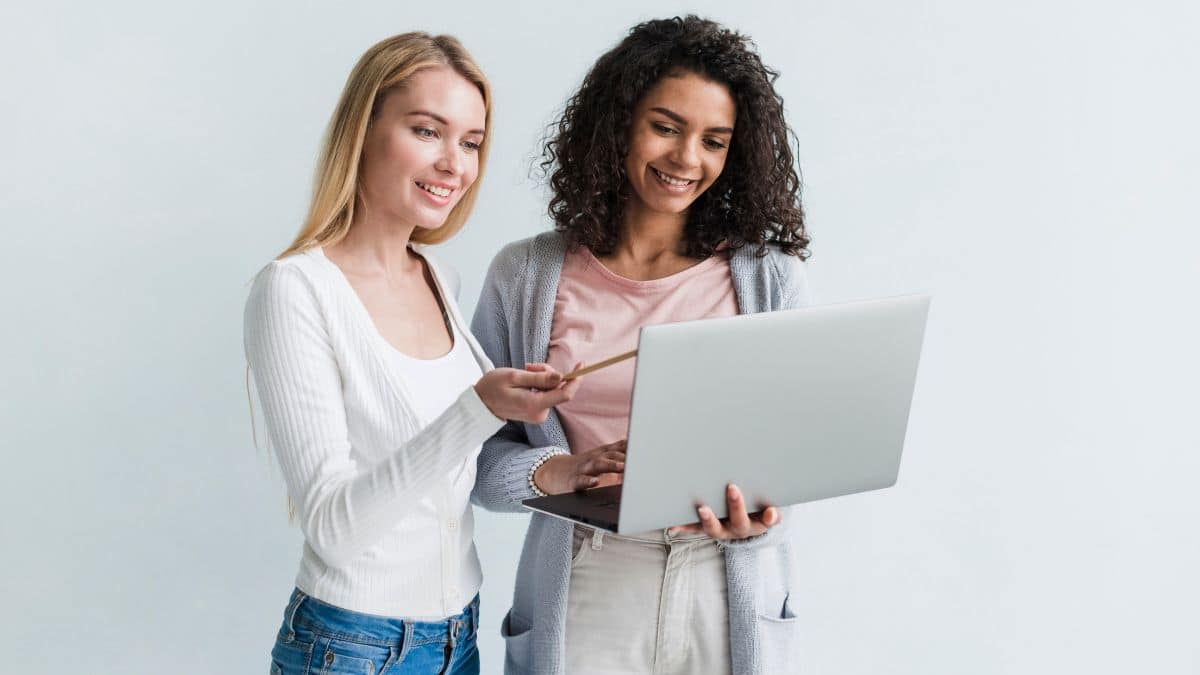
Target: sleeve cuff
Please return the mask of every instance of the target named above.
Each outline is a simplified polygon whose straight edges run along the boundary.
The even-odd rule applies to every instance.
[[[460,399],[468,408],[473,415],[483,416],[502,425],[507,421],[496,416],[480,398],[473,384],[466,389]]]
[[[468,433],[472,439],[477,439],[478,445],[482,443],[503,427],[506,421],[496,416],[481,399],[473,386],[468,386],[458,400],[463,409],[467,423],[469,427]]]
[[[569,454],[566,450],[555,446],[529,447],[513,453],[507,457],[503,469],[494,476],[499,482],[498,487],[501,491],[503,499],[505,503],[518,506],[526,499],[537,497],[537,493],[533,490],[529,479],[535,465],[543,456],[561,454]]]

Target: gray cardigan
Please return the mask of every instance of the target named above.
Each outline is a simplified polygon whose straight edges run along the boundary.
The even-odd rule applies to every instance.
[[[758,537],[724,543],[727,571],[731,662],[734,675],[794,672],[798,622],[788,602],[791,580],[789,525],[793,515],[784,510],[782,523]],[[560,234],[549,232],[505,246],[490,266],[471,327],[487,355],[498,368],[546,361],[554,304],[566,248]],[[501,631],[507,643],[505,673],[513,674],[559,675],[564,672],[564,632],[571,563],[572,524],[536,513],[531,516],[519,564],[512,608],[504,619]],[[543,425],[510,422],[482,446],[473,501],[489,510],[521,512],[520,500],[534,497],[527,480],[531,465],[550,448],[569,449],[560,421],[553,410]],[[729,265],[741,314],[794,308],[807,302],[807,288],[801,261],[772,248],[765,257],[756,257],[753,247],[744,247],[733,254]]]

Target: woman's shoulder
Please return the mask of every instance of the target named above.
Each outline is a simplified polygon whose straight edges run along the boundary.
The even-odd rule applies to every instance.
[[[778,246],[771,244],[765,245],[765,252],[761,255],[757,246],[748,244],[737,249],[733,254],[734,259],[746,265],[756,268],[761,273],[765,273],[775,277],[784,282],[803,278],[805,263],[799,256],[785,252]]]
[[[781,308],[807,305],[810,297],[805,261],[799,256],[787,253],[776,246],[768,244],[760,256],[758,246],[752,245],[742,246],[734,252],[731,266],[735,277],[742,275],[747,282],[753,278],[768,280],[768,288],[772,288],[770,305]]]
[[[791,283],[798,283],[803,281],[805,273],[805,263],[799,255],[786,253],[776,245],[767,245],[767,257],[775,267],[781,279]]]
[[[328,283],[326,270],[319,250],[309,250],[273,260],[260,269],[253,281],[247,302],[247,310],[264,305],[289,304],[315,302],[318,288]]]
[[[273,259],[266,263],[259,271],[258,275],[277,276],[284,276],[292,274],[308,277],[315,277],[321,275],[330,263],[319,246]]]
[[[493,282],[515,281],[531,270],[537,270],[549,262],[561,262],[565,247],[565,240],[560,232],[548,231],[529,237],[511,242],[503,247],[494,257],[488,271],[488,278]]]

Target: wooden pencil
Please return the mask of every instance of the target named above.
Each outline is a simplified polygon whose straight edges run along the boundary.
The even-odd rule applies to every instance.
[[[637,355],[637,349],[612,357],[569,373],[564,376],[564,381],[568,381],[583,375],[609,366],[631,358]]]

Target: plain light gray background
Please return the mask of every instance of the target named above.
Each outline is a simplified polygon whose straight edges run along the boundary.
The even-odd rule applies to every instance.
[[[527,173],[540,134],[592,61],[638,20],[695,10],[752,34],[773,67],[798,139],[814,253],[809,270],[819,301],[834,301],[924,290],[935,298],[900,482],[893,490],[806,506],[798,519],[800,584],[793,596],[803,624],[806,673],[1199,673],[1198,401],[1197,249],[1199,11],[1189,2],[967,1],[636,2],[619,0],[577,7],[562,3],[172,3],[20,3],[0,8],[0,166],[2,366],[0,505],[0,646],[5,672],[262,673],[299,558],[299,535],[287,525],[283,487],[269,457],[254,450],[244,388],[240,317],[249,279],[293,237],[305,208],[318,140],[352,62],[377,39],[413,28],[457,33],[485,66],[496,91],[495,149],[479,205],[467,229],[441,252],[463,273],[463,311],[472,312],[486,264],[501,244],[545,229],[544,193]],[[507,605],[525,518],[479,513],[477,536],[485,570],[483,672],[497,673],[503,652],[496,628]]]

